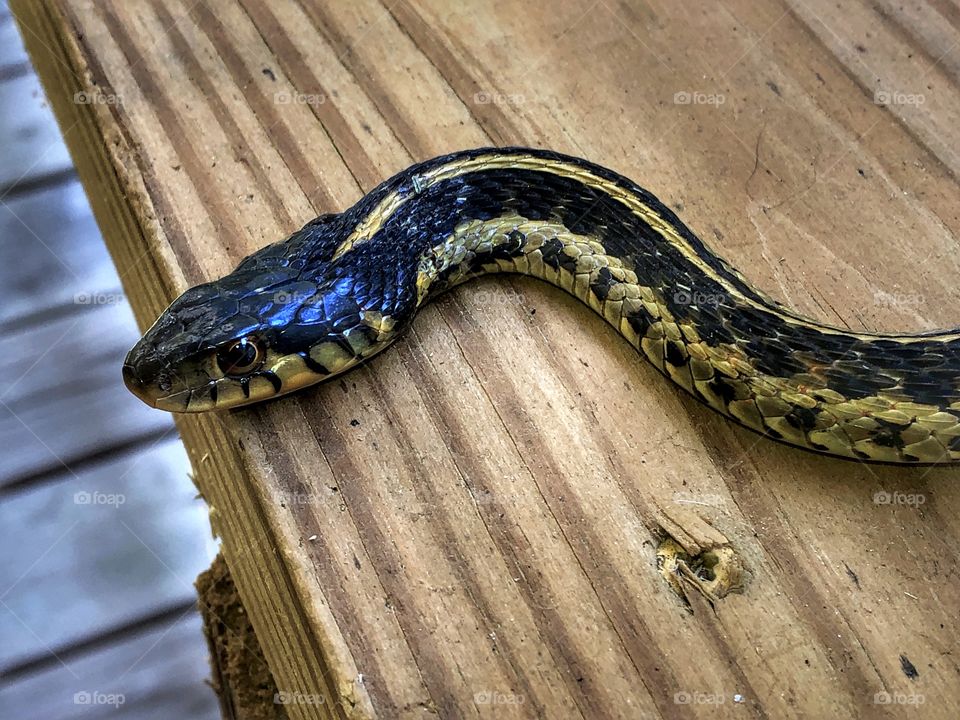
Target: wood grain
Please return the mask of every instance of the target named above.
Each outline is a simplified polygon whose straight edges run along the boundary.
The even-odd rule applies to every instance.
[[[0,197],[5,197],[11,187],[28,176],[62,171],[70,166],[70,159],[66,148],[58,133],[56,125],[50,121],[50,110],[46,103],[38,78],[34,75],[27,74],[0,82],[0,135],[17,139],[5,147],[3,164],[0,168]]]
[[[957,471],[877,468],[814,457],[761,441],[678,394],[584,307],[534,282],[501,279],[468,286],[425,310],[399,347],[338,382],[257,409],[178,421],[230,566],[279,688],[324,700],[287,706],[291,717],[735,717],[896,717],[907,711],[947,719],[960,712],[957,658]],[[958,324],[956,172],[959,16],[948,4],[729,2],[717,6],[587,0],[560,4],[408,2],[116,2],[20,0],[13,7],[70,145],[139,320],[145,325],[183,287],[228,272],[241,257],[324,211],[338,211],[408,163],[459,147],[505,143],[547,146],[606,164],[648,186],[763,289],[808,315],[853,328],[929,328]],[[656,571],[654,549],[664,536],[704,537],[704,520],[729,541],[749,571],[746,587],[711,607],[695,593],[679,599]],[[100,93],[111,102],[74,104],[77,90]]]
[[[163,626],[145,628],[123,640],[63,664],[54,665],[41,672],[17,679],[5,685],[0,707],[5,717],[17,718],[40,717],[64,720],[130,717],[140,720],[161,720],[173,717],[182,717],[209,720],[218,716],[214,694],[196,682],[196,678],[209,673],[205,657],[195,649],[201,629],[199,613],[187,611]],[[167,679],[165,684],[156,683],[158,676]]]
[[[0,508],[0,522],[11,540],[0,551],[5,577],[1,615],[5,628],[0,667],[16,666],[137,619],[152,609],[187,605],[196,599],[191,582],[207,566],[215,553],[204,529],[206,514],[185,476],[189,466],[182,448],[172,439],[142,452],[80,473],[70,482],[39,486],[5,499]]]
[[[106,453],[138,441],[150,441],[177,436],[169,418],[142,405],[117,382],[118,367],[136,334],[124,296],[115,293],[83,290],[92,303],[70,303],[65,312],[45,322],[7,327],[6,338],[18,352],[0,357],[0,442],[6,450],[0,458],[0,487],[17,484],[35,476],[55,472],[69,472],[74,465],[93,454]]]
[[[41,190],[19,198],[6,198],[0,206],[0,248],[7,256],[17,258],[19,262],[6,264],[0,269],[0,322],[7,331],[85,309],[82,304],[120,298],[122,294],[115,270],[100,236],[79,182],[72,181]],[[31,350],[23,348],[24,357]]]

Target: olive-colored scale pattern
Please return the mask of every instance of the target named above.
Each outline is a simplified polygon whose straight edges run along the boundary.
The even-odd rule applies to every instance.
[[[436,276],[445,276],[445,289],[482,274],[506,272],[538,278],[558,287],[590,306],[660,371],[685,390],[719,412],[771,438],[809,450],[855,459],[889,462],[941,462],[960,458],[960,402],[947,412],[938,407],[873,395],[851,400],[813,376],[781,378],[762,375],[740,344],[716,346],[704,341],[694,320],[675,317],[663,295],[664,288],[641,285],[631,263],[608,253],[597,238],[573,234],[563,225],[530,221],[514,214],[488,221],[464,222],[445,244],[439,245],[424,259],[420,283],[425,297]],[[683,304],[714,301],[695,290],[683,289],[674,293]],[[500,249],[500,259],[484,261]]]

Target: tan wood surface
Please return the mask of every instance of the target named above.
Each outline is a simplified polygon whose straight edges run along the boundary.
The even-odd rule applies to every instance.
[[[213,556],[207,510],[189,477],[190,465],[171,418],[154,413],[116,383],[116,369],[139,331],[59,130],[5,1],[0,0],[0,333],[5,347],[0,363],[0,711],[0,718],[88,719],[120,716],[132,720],[179,717],[206,720],[220,716],[210,685],[208,655],[192,580]]]
[[[816,457],[767,442],[722,420],[669,386],[603,323],[563,294],[530,281],[499,279],[470,284],[425,310],[398,347],[342,380],[256,409],[178,421],[239,591],[280,689],[296,700],[285,707],[291,717],[957,717],[960,712],[957,599],[960,492],[956,470],[873,467]],[[494,144],[543,145],[605,164],[648,186],[765,291],[812,317],[857,329],[918,329],[960,325],[960,217],[955,177],[960,163],[960,9],[950,2],[761,2],[687,3],[596,0],[562,2],[227,2],[20,0],[12,3],[62,126],[75,126],[71,149],[139,319],[145,326],[186,286],[225,273],[244,255],[291,232],[316,214],[345,208],[385,177],[415,161],[458,148]],[[654,550],[668,534],[693,552],[727,544],[747,569],[744,590],[710,604],[685,581],[686,603],[657,572]]]

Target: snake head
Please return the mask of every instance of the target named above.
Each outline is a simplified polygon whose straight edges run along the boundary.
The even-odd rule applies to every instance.
[[[222,380],[232,378],[240,379],[250,375],[243,383],[251,383],[253,374],[260,371],[266,359],[266,346],[262,319],[241,310],[241,304],[220,281],[196,286],[186,291],[167,308],[127,355],[123,368],[123,378],[129,390],[149,405],[178,413],[216,408]]]
[[[398,294],[394,283],[357,267],[370,267],[369,258],[356,265],[348,257],[332,263],[328,258],[341,236],[329,215],[314,221],[283,242],[268,246],[243,261],[233,273],[213,282],[190,288],[172,303],[128,354],[123,367],[123,378],[130,391],[153,407],[173,412],[194,412],[234,407],[271,398],[333,377],[356,365],[393,342],[396,323],[389,313]],[[316,257],[322,250],[328,257]]]

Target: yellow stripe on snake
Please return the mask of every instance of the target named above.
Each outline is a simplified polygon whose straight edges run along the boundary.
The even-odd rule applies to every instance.
[[[389,346],[409,326],[421,305],[468,279],[492,273],[517,273],[546,280],[589,305],[674,383],[722,414],[773,439],[816,452],[866,461],[918,464],[960,462],[960,334],[955,330],[918,334],[858,334],[798,316],[749,285],[743,276],[716,255],[652,194],[622,176],[587,161],[547,151],[522,148],[487,148],[456,153],[417,164],[379,185],[348,211],[318,217],[294,234],[249,256],[229,276],[189,289],[170,306],[131,351],[123,368],[127,386],[150,405],[178,413],[230,408],[271,398],[339,375]]]

